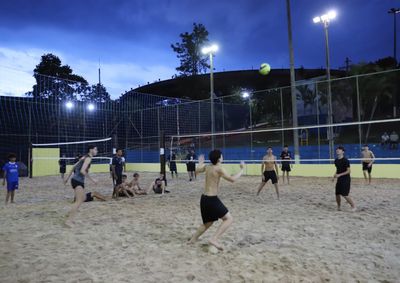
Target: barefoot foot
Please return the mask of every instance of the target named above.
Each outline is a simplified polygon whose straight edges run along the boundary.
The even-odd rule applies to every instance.
[[[222,251],[223,249],[223,248],[217,241],[213,240],[209,240],[209,244],[217,248],[218,250]]]

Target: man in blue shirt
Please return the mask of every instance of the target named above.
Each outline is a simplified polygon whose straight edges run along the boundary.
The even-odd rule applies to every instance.
[[[118,148],[116,151],[116,155],[113,157],[112,162],[112,170],[113,178],[116,182],[115,181],[116,184],[114,188],[113,197],[117,197],[115,188],[119,186],[122,182],[123,169],[124,163],[122,157],[123,153],[122,149]]]
[[[16,162],[16,155],[12,153],[11,152],[8,156],[9,163],[8,161],[5,165],[4,165],[2,169],[4,173],[3,186],[4,186],[7,180],[7,191],[6,202],[5,201],[6,205],[11,197],[11,203],[14,203],[14,193],[18,188],[18,181],[19,177],[18,170],[18,165]]]

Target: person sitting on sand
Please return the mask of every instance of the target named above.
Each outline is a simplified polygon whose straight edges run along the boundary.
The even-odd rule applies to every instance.
[[[121,197],[125,197],[125,196],[129,198],[133,197],[135,193],[134,192],[130,187],[128,182],[127,181],[127,175],[123,174],[125,175],[122,175],[122,183],[116,186],[115,189],[116,198]]]
[[[199,164],[196,170],[196,173],[201,173],[205,172],[205,189],[200,201],[201,213],[203,223],[197,230],[188,243],[193,243],[197,241],[200,236],[208,229],[212,226],[213,223],[219,219],[223,221],[212,238],[208,242],[220,250],[224,249],[218,242],[219,237],[227,230],[232,223],[233,219],[228,210],[220,200],[217,195],[219,190],[220,179],[222,178],[232,183],[239,179],[243,172],[244,166],[244,162],[241,162],[240,167],[240,172],[234,175],[230,176],[221,165],[223,161],[223,157],[220,150],[214,150],[209,153],[209,158],[212,164],[206,166],[204,163],[204,157],[202,154],[199,158]]]
[[[129,183],[129,187],[133,190],[136,195],[147,195],[147,190],[141,188],[139,182],[140,176],[137,172],[133,174],[133,180]]]
[[[153,190],[155,194],[160,194],[169,193],[169,191],[165,189],[166,187],[166,185],[164,179],[164,174],[162,173],[160,173],[160,176],[153,181],[150,186],[148,190],[148,192],[151,190]]]

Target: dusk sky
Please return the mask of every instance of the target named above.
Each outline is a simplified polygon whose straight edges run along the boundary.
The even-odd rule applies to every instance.
[[[179,41],[180,32],[191,31],[193,22],[204,24],[209,32],[210,41],[218,43],[221,48],[215,59],[216,71],[258,68],[261,63],[266,62],[273,68],[289,68],[289,60],[285,0],[200,0],[113,0],[68,1],[62,0],[2,0],[0,4],[1,15],[0,20],[0,95],[20,95],[29,90],[34,83],[32,72],[44,52],[56,54],[77,73],[92,83],[96,83],[99,60],[102,71],[102,81],[114,99],[124,91],[159,79],[170,79],[179,63],[169,44]],[[323,26],[312,23],[312,18],[334,8],[338,15],[329,27],[332,68],[342,67],[347,56],[354,62],[369,61],[393,55],[393,17],[386,12],[391,8],[400,6],[400,0],[391,0],[292,0],[292,20],[295,62],[296,67],[319,68],[325,65],[325,52]]]

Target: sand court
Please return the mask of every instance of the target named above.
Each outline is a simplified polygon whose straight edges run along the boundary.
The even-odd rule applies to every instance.
[[[153,195],[102,202],[96,201],[83,204],[75,220],[77,224],[74,228],[64,228],[62,224],[73,200],[73,190],[68,186],[64,187],[59,177],[22,178],[15,205],[0,206],[0,272],[1,282],[271,282],[400,282],[400,193],[398,180],[384,179],[375,179],[371,186],[365,186],[362,179],[353,179],[351,193],[358,207],[358,212],[350,213],[350,206],[343,202],[341,212],[336,211],[334,185],[328,178],[291,178],[292,184],[280,186],[281,200],[277,201],[272,185],[257,198],[254,193],[261,178],[245,176],[232,185],[222,181],[220,197],[234,217],[234,223],[220,240],[226,250],[219,252],[208,246],[207,241],[216,229],[216,224],[192,246],[185,243],[201,222],[199,202],[204,182],[202,175],[196,182],[188,183],[186,179],[170,180],[168,188],[172,192],[164,196]],[[88,181],[86,191],[96,191],[109,196],[112,192],[109,174],[92,174],[99,183],[96,188]],[[142,183],[146,186],[155,178],[154,174],[142,173]],[[5,196],[5,190],[1,190],[2,203]]]

